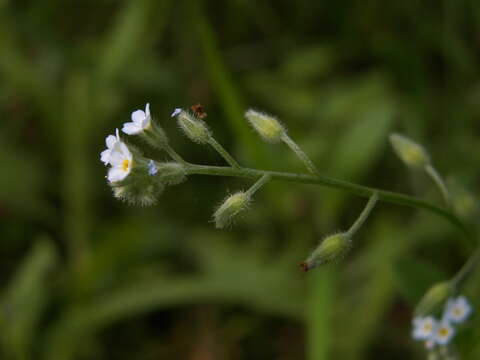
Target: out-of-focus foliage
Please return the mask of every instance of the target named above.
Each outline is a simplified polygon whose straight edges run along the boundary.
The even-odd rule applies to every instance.
[[[331,189],[273,183],[257,194],[250,210],[231,230],[216,230],[211,222],[212,211],[227,193],[249,186],[247,181],[196,176],[166,192],[154,208],[133,208],[114,200],[105,181],[105,169],[98,159],[106,135],[129,119],[130,112],[150,102],[153,115],[161,121],[174,147],[188,160],[199,163],[224,164],[214,152],[182,137],[169,115],[174,107],[201,102],[208,111],[207,121],[217,138],[245,165],[279,170],[304,171],[296,158],[284,146],[262,144],[242,117],[247,105],[279,116],[291,135],[313,159],[322,173],[378,187],[417,194],[440,204],[439,196],[424,175],[410,175],[388,147],[389,132],[402,131],[426,146],[437,168],[455,179],[456,185],[478,195],[480,168],[480,60],[480,2],[471,0],[421,1],[233,1],[106,0],[64,1],[0,0],[0,278],[0,358],[5,359],[256,359],[422,359],[422,347],[410,340],[410,320],[414,305],[429,286],[454,274],[472,249],[448,223],[433,215],[380,204],[365,227],[358,233],[353,251],[339,263],[302,275],[296,266],[326,233],[349,227],[364,201]],[[464,360],[480,359],[480,317],[476,315],[455,339]],[[480,275],[477,271],[464,290],[476,307],[480,307]]]

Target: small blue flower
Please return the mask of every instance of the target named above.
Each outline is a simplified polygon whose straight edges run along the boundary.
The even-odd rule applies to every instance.
[[[148,169],[149,175],[153,176],[158,172],[158,168],[156,164],[153,160],[150,160],[148,164]]]
[[[182,109],[180,108],[175,108],[171,115],[171,117],[174,117],[178,115],[182,112]]]

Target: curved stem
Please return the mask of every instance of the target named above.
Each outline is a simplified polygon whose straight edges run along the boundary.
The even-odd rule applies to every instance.
[[[186,165],[188,164],[171,146],[167,144],[166,143],[163,147],[163,148],[172,159],[181,164]]]
[[[353,237],[360,227],[361,227],[368,217],[376,204],[378,200],[378,196],[376,192],[370,197],[370,198],[367,204],[364,209],[355,222],[350,228],[347,233],[347,237]]]
[[[465,235],[469,236],[469,231],[456,215],[447,210],[429,203],[418,198],[402,194],[364,186],[353,183],[316,174],[315,175],[284,172],[262,170],[240,167],[240,168],[197,165],[189,165],[185,166],[187,174],[198,174],[218,176],[226,176],[256,179],[264,175],[270,175],[272,179],[299,183],[312,184],[345,190],[356,195],[364,197],[370,197],[376,192],[378,196],[378,200],[394,204],[416,208],[424,209],[430,212],[440,215],[462,231]]]
[[[458,289],[467,277],[475,268],[480,262],[480,246],[478,246],[474,253],[472,255],[462,267],[458,272],[451,280],[451,284],[453,288]]]
[[[314,164],[302,149],[285,133],[282,136],[282,141],[286,143],[290,148],[298,157],[312,174],[318,174],[318,170]]]
[[[450,194],[441,176],[435,168],[430,164],[429,164],[425,166],[425,170],[426,172],[430,177],[436,185],[440,192],[442,196],[447,207],[450,208],[451,206],[451,199]]]
[[[226,149],[211,136],[210,135],[209,143],[225,160],[229,165],[235,168],[240,168],[240,166],[236,160],[228,153]]]

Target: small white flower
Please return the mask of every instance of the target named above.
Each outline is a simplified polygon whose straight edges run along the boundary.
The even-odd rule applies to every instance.
[[[112,166],[108,173],[108,180],[111,182],[116,182],[121,181],[127,177],[130,172],[132,168],[132,161],[133,157],[132,154],[126,145],[121,141],[117,141],[114,146],[111,152],[109,162]]]
[[[436,329],[437,325],[436,321],[433,317],[429,316],[427,317],[417,317],[413,319],[413,326],[412,337],[416,340],[430,340]]]
[[[175,108],[171,115],[171,117],[174,117],[180,114],[183,110],[180,108]]]
[[[444,345],[448,344],[450,340],[451,340],[455,333],[455,330],[448,321],[443,320],[435,329],[434,338],[433,338],[436,343],[440,345]]]
[[[445,308],[444,317],[447,321],[451,321],[453,323],[460,323],[464,322],[471,313],[472,312],[472,308],[465,296],[460,296],[455,299],[450,299],[447,303]]]
[[[158,171],[158,167],[154,161],[152,160],[151,159],[148,163],[148,171],[149,175],[154,176]]]
[[[432,350],[435,346],[435,342],[432,340],[427,340],[425,343],[425,348],[428,350]]]
[[[112,135],[107,136],[106,141],[106,143],[107,149],[101,152],[101,161],[104,162],[105,166],[109,164],[112,151],[116,144],[120,141],[118,129],[116,129],[116,136]]]
[[[150,128],[151,122],[151,118],[149,106],[149,103],[147,103],[145,108],[145,112],[142,110],[137,110],[131,113],[131,118],[132,122],[128,122],[123,125],[122,132],[123,132],[129,135],[133,135],[138,134]]]

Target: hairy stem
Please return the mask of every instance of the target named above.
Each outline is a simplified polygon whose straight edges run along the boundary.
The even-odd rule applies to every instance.
[[[264,175],[247,190],[246,193],[249,196],[253,196],[254,193],[259,189],[266,183],[271,180],[271,176],[267,174],[265,175]]]
[[[282,139],[298,157],[312,174],[318,174],[318,170],[314,164],[302,149],[285,133],[284,135],[283,133]]]
[[[185,165],[189,164],[172,148],[171,147],[171,146],[167,144],[165,144],[163,148],[172,159],[181,164]]]
[[[222,176],[239,177],[255,179],[259,178],[264,175],[270,175],[273,180],[279,180],[300,183],[311,184],[330,187],[344,190],[362,197],[370,197],[377,192],[378,200],[394,204],[427,210],[428,211],[442,216],[468,236],[469,232],[465,226],[456,215],[447,210],[429,203],[418,198],[402,194],[364,186],[353,183],[316,174],[315,175],[273,171],[261,170],[241,167],[239,168],[198,165],[186,165],[187,174],[198,174],[218,176]]]
[[[378,200],[378,196],[376,192],[370,197],[370,198],[366,206],[355,222],[348,231],[347,233],[347,237],[353,237],[366,220],[370,214],[376,204]]]
[[[235,168],[240,168],[240,166],[236,160],[229,154],[225,148],[212,137],[210,137],[209,143],[225,160],[229,165]]]

